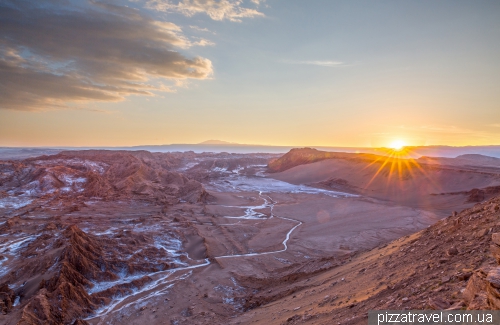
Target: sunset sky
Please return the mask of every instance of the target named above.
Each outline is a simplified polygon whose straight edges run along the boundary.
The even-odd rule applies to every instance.
[[[44,1],[0,0],[0,146],[126,146],[152,144],[196,143],[211,139],[250,144],[304,146],[386,146],[398,140],[410,145],[500,145],[500,1],[449,1],[217,0],[111,0],[97,1],[50,0]]]

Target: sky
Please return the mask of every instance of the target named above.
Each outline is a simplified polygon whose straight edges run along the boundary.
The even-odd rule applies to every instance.
[[[379,147],[399,141],[409,145],[500,145],[500,1],[423,0],[419,1],[247,0],[50,0],[44,1],[0,0],[0,146],[122,146],[197,143],[211,139],[247,144],[305,146]]]

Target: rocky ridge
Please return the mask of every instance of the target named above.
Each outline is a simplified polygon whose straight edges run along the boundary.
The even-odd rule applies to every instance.
[[[331,152],[321,151],[316,149],[310,148],[295,148],[297,149],[292,149],[287,153],[281,157],[273,160],[269,162],[268,167],[269,172],[281,172],[289,169],[299,165],[308,164],[316,162],[327,159],[340,158],[347,158],[356,156],[356,154],[345,153],[335,152]],[[374,156],[375,155],[363,154],[364,155]]]

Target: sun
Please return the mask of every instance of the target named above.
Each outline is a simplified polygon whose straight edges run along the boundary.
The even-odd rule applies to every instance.
[[[406,145],[406,143],[402,140],[398,140],[400,139],[392,141],[389,147],[397,151],[399,151],[403,149]]]

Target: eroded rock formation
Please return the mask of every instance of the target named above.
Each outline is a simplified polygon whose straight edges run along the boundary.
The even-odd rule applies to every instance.
[[[32,158],[22,161],[0,162],[0,189],[4,188],[17,197],[38,197],[42,196],[63,197],[97,197],[107,199],[115,199],[139,196],[144,199],[160,201],[166,204],[172,204],[181,200],[196,202],[206,200],[208,195],[200,183],[181,174],[170,170],[172,165],[165,156],[139,151],[135,152],[93,150],[77,151],[63,152],[57,155]]]

